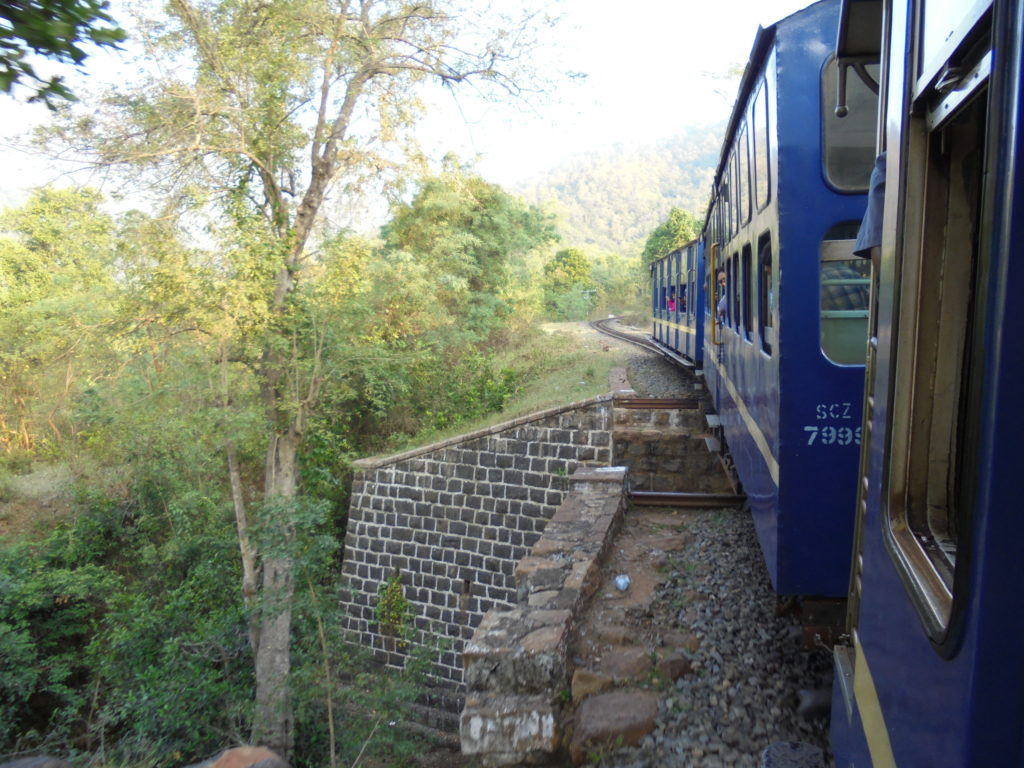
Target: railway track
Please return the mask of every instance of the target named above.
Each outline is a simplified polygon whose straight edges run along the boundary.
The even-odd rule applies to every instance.
[[[617,315],[600,320],[592,321],[588,324],[595,330],[602,334],[633,345],[646,351],[666,358],[677,364],[687,367],[694,367],[691,362],[654,342],[649,336],[640,336],[611,328],[610,324],[620,319]]]

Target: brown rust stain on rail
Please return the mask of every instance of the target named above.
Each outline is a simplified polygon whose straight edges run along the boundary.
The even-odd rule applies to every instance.
[[[701,408],[701,402],[695,398],[654,398],[634,397],[618,398],[614,401],[615,407],[627,409],[646,409],[650,410],[665,409],[697,410]]]
[[[640,491],[632,491],[629,499],[635,504],[645,506],[695,507],[731,507],[738,506],[744,503],[746,499],[745,495],[739,494],[704,493],[672,492]]]

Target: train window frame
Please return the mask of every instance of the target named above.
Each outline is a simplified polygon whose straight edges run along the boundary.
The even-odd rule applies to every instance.
[[[739,224],[741,228],[750,222],[751,215],[751,204],[752,192],[750,180],[750,157],[747,121],[743,121],[737,133],[737,183],[739,211]]]
[[[943,72],[956,53],[980,26],[983,18],[992,8],[994,0],[976,0],[966,3],[959,0],[949,0],[945,5],[933,1],[920,6],[915,22],[918,32],[919,44],[917,50],[917,77],[913,87],[915,98],[927,92],[941,78]],[[928,12],[937,8],[939,12],[933,15]],[[929,22],[934,19],[940,20],[935,25]],[[952,11],[958,11],[959,15],[954,16]]]
[[[865,366],[869,333],[870,290],[872,275],[872,260],[853,255],[856,239],[831,239],[827,236],[821,242],[819,258],[819,350],[831,364],[847,367]],[[844,269],[854,272],[867,271],[859,276],[837,273]]]
[[[770,358],[773,354],[774,330],[774,309],[772,241],[771,232],[767,231],[759,235],[757,252],[758,274],[758,312],[757,316],[758,334],[761,341],[761,351]]]
[[[751,112],[751,121],[754,147],[752,168],[754,173],[754,206],[759,213],[767,207],[771,200],[770,143],[770,127],[768,105],[768,87],[766,79],[762,77],[755,95]]]
[[[752,342],[752,247],[748,241],[743,247],[741,255],[741,267],[742,295],[741,302],[743,337],[748,342]]]
[[[736,184],[737,180],[736,161],[736,157],[735,146],[730,152],[728,167],[728,174],[730,193],[730,200],[729,215],[730,219],[729,228],[729,241],[736,237],[739,231],[739,196]]]
[[[822,65],[819,78],[822,174],[829,187],[842,194],[861,194],[867,191],[875,159],[879,106],[878,93],[858,74],[851,73],[846,82],[847,112],[840,118],[835,111],[838,77],[838,66],[834,51]],[[880,65],[876,63],[863,64],[864,69],[877,86],[880,75]],[[848,138],[858,135],[864,139],[858,143],[840,144],[839,140]]]
[[[695,318],[695,306],[696,302],[692,300],[695,294],[695,276],[697,257],[697,246],[692,246],[689,251],[686,280],[688,297],[686,307],[686,315],[688,319],[688,324],[693,325]]]
[[[731,274],[730,285],[730,313],[731,327],[738,336],[740,332],[741,316],[741,305],[740,266],[739,251],[734,251],[730,259]]]
[[[898,269],[902,294],[912,297],[900,304],[895,337],[895,362],[891,374],[893,424],[889,460],[888,509],[884,519],[887,547],[928,635],[939,654],[947,658],[955,652],[967,578],[971,516],[972,472],[963,470],[976,459],[971,439],[980,419],[977,392],[984,371],[980,359],[971,355],[976,325],[983,310],[990,195],[985,189],[990,150],[986,109],[988,82],[979,83],[941,125],[930,124],[926,115],[914,118],[906,156],[913,173],[903,190],[906,213]],[[908,206],[907,200],[922,201]]]
[[[725,290],[726,300],[725,325],[733,331],[733,293],[735,289],[734,268],[734,261],[731,255],[725,259],[726,279],[726,286]]]

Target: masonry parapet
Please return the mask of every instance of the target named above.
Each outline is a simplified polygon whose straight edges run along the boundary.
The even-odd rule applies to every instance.
[[[480,755],[488,765],[501,765],[528,762],[556,753],[561,743],[557,727],[562,692],[567,689],[570,670],[568,651],[577,616],[599,584],[599,567],[620,525],[627,505],[628,475],[625,467],[580,469],[571,477],[572,489],[548,524],[543,534],[515,569],[517,607],[490,609],[464,649],[463,658],[468,695],[459,726],[463,753]]]

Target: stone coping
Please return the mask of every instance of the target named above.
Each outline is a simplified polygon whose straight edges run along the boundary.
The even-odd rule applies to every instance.
[[[529,554],[516,566],[517,607],[490,609],[462,653],[468,697],[460,721],[460,739],[463,753],[480,755],[485,765],[511,765],[554,753],[561,747],[557,724],[561,693],[567,688],[571,664],[568,655],[577,617],[600,582],[599,568],[625,514],[629,474],[625,467],[581,468],[572,475],[572,489]]]
[[[461,444],[471,440],[496,434],[563,413],[605,403],[611,402],[618,393],[609,392],[592,398],[532,413],[501,423],[459,435],[389,456],[364,458],[353,462],[352,466],[359,470],[372,470],[405,460],[415,458],[445,448]]]

